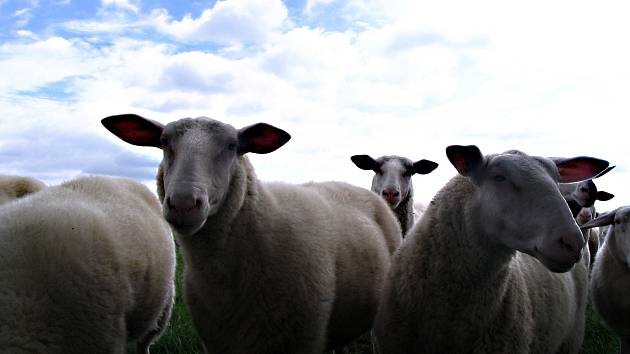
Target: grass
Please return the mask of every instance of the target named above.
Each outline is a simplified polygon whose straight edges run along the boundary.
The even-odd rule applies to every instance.
[[[150,349],[152,354],[192,354],[203,353],[200,340],[193,326],[190,314],[184,302],[183,295],[183,258],[178,248],[177,255],[176,284],[176,298],[171,319],[169,324],[164,334]]]
[[[151,347],[151,354],[196,354],[203,353],[200,341],[194,329],[190,315],[183,299],[182,279],[183,267],[183,262],[180,252],[177,256],[176,301],[171,320],[167,329],[159,341]],[[619,344],[616,338],[603,324],[596,312],[588,305],[587,310],[585,335],[581,354],[613,354],[619,352]],[[359,338],[344,350],[346,354],[371,354],[372,352],[369,334]]]

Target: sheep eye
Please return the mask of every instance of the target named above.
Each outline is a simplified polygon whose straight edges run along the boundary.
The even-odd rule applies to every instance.
[[[492,177],[495,182],[502,182],[506,180],[506,177],[502,175],[496,175]]]
[[[234,151],[235,151],[237,147],[236,144],[232,143],[231,143],[229,144],[228,144],[227,148],[229,149],[227,150]]]

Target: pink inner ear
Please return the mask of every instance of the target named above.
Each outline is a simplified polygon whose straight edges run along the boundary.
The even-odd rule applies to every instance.
[[[456,156],[452,158],[452,163],[460,174],[464,175],[468,172],[467,163],[465,158],[461,156]]]
[[[257,138],[253,139],[253,144],[259,148],[265,149],[274,147],[278,144],[279,138],[279,136],[269,129],[270,130],[266,130],[264,135],[256,137]]]
[[[124,121],[116,124],[116,130],[123,136],[133,139],[142,139],[151,138],[155,136],[154,132],[148,130],[144,130],[142,126],[136,122],[128,121]]]
[[[576,182],[592,178],[602,171],[601,166],[586,162],[582,161],[573,161],[560,166],[559,165],[558,169],[560,176],[560,182],[569,183]]]

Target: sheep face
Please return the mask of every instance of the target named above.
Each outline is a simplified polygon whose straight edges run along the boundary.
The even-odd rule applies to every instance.
[[[163,204],[164,217],[175,231],[182,235],[194,234],[203,227],[208,217],[217,213],[229,193],[230,183],[237,167],[240,156],[248,152],[259,153],[269,153],[283,145],[291,138],[289,134],[268,124],[260,123],[238,130],[227,124],[204,117],[194,119],[186,118],[165,125],[131,114],[108,117],[102,120],[103,125],[114,134],[123,140],[134,145],[160,147],[163,151],[163,158],[158,176],[158,187]]]
[[[581,226],[582,229],[588,229],[594,227],[600,227],[612,225],[606,229],[606,242],[613,243],[612,247],[607,247],[617,261],[630,267],[630,206],[624,206],[605,214],[603,214]]]
[[[365,170],[371,170],[375,172],[372,182],[371,190],[384,198],[391,208],[396,208],[403,201],[413,194],[413,190],[411,182],[411,178],[413,174],[427,174],[433,171],[439,164],[425,159],[413,163],[410,159],[397,156],[384,156],[374,159],[367,155],[355,155],[350,158],[356,166]]]
[[[170,123],[164,128],[160,139],[163,152],[163,159],[161,164],[163,189],[164,193],[163,204],[164,217],[179,234],[193,234],[203,226],[208,216],[215,214],[225,199],[230,183],[238,153],[238,139],[237,130],[229,125],[203,118],[185,119]]]
[[[447,150],[447,156],[460,174],[471,179],[477,188],[473,200],[473,210],[478,214],[476,219],[481,220],[479,226],[484,234],[490,237],[490,241],[534,256],[550,270],[556,272],[566,272],[579,260],[585,241],[567,205],[558,188],[558,181],[569,182],[589,178],[599,173],[609,165],[606,161],[586,157],[559,160],[555,163],[548,158],[530,156],[518,151],[509,151],[503,154],[483,156],[476,146],[449,146]]]

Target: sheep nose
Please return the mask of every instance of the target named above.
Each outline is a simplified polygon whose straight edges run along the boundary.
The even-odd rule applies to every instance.
[[[169,211],[184,212],[189,212],[195,210],[201,209],[203,205],[203,200],[199,195],[195,195],[195,193],[175,193],[171,195],[166,197],[165,203]]]
[[[579,254],[581,250],[585,243],[584,237],[581,232],[578,234],[570,233],[562,236],[558,241],[563,249],[571,253]]]
[[[398,202],[400,194],[401,193],[397,190],[392,188],[387,188],[382,191],[382,195],[385,200],[391,204]]]

